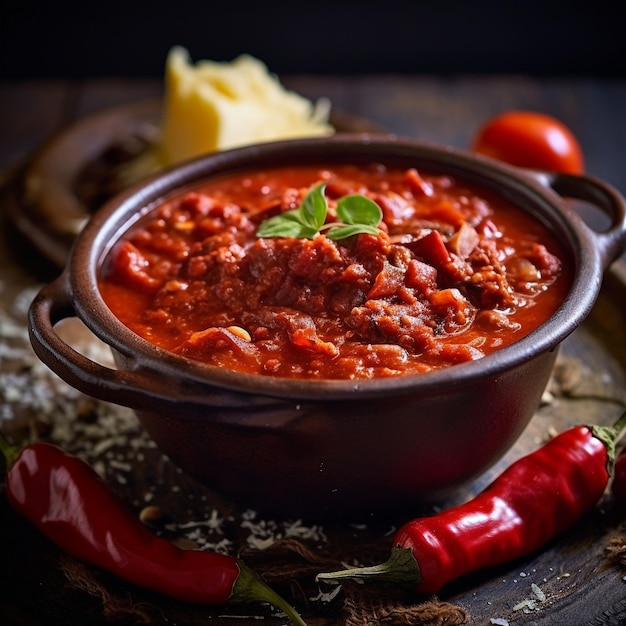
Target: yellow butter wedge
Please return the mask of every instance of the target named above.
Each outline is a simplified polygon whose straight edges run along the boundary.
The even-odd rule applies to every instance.
[[[160,132],[159,157],[165,166],[206,153],[254,143],[300,137],[327,135],[332,133],[333,129],[328,120],[330,106],[328,100],[322,99],[315,103],[292,91],[286,90],[275,76],[270,74],[266,66],[256,58],[244,54],[229,62],[199,61],[195,66],[191,64],[187,50],[178,46],[171,49],[167,57],[165,79],[164,109]]]

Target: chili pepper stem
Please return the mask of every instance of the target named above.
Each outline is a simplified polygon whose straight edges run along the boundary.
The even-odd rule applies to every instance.
[[[306,623],[292,606],[276,592],[266,585],[264,581],[252,570],[239,561],[240,572],[236,581],[231,595],[228,601],[237,603],[254,601],[266,602],[285,613],[292,623],[296,626],[307,626]]]
[[[6,461],[7,470],[11,467],[21,452],[21,448],[19,446],[13,445],[6,439],[4,435],[0,431],[0,450]]]
[[[384,563],[372,566],[348,569],[334,572],[321,573],[316,576],[316,582],[350,578],[366,579],[371,577],[381,581],[398,584],[420,585],[423,581],[420,569],[411,549],[395,546],[392,550],[389,559]]]
[[[610,475],[615,462],[616,452],[616,445],[626,432],[626,412],[625,410],[615,423],[610,426],[590,426],[591,431],[596,438],[603,442],[607,450],[607,470]]]

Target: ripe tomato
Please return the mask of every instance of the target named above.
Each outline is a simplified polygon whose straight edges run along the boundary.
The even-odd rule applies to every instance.
[[[542,113],[527,111],[510,111],[491,118],[480,128],[473,139],[471,147],[476,152],[517,166],[548,171],[556,171],[580,175],[584,170],[584,161],[582,151],[578,141],[570,129],[553,117]]]

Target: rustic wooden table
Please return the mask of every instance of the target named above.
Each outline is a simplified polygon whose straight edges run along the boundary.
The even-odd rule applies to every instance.
[[[253,548],[280,538],[283,550],[264,553],[292,572],[291,578],[281,578],[279,568],[250,553],[249,558],[302,612],[310,624],[437,623],[460,624],[545,625],[626,624],[626,569],[607,559],[606,545],[624,536],[625,512],[608,496],[591,516],[545,550],[498,570],[461,581],[440,594],[441,603],[416,609],[405,596],[386,595],[377,601],[375,591],[347,587],[333,598],[311,583],[317,565],[293,552],[295,540],[330,558],[330,546],[343,547],[345,555],[379,559],[389,549],[383,537],[395,521],[381,527],[333,527],[266,519],[251,512],[239,511],[178,472],[154,448],[129,413],[81,398],[44,371],[28,350],[23,313],[35,288],[58,273],[58,267],[29,246],[28,237],[18,234],[3,209],[0,236],[0,417],[2,429],[15,438],[37,435],[58,441],[88,459],[136,510],[155,503],[168,515],[159,531],[208,547],[253,553]],[[574,131],[584,148],[587,171],[626,191],[626,80],[555,78],[537,79],[525,76],[284,76],[283,83],[311,98],[327,96],[338,110],[364,118],[396,134],[466,148],[473,132],[482,121],[499,111],[519,108],[545,111],[565,121]],[[255,608],[199,609],[180,605],[124,585],[97,572],[80,570],[15,514],[0,497],[0,622],[14,626],[93,624],[203,624],[254,623]],[[4,184],[40,145],[78,119],[112,107],[161,95],[161,81],[112,79],[82,82],[34,81],[0,84],[0,170]],[[562,350],[583,372],[583,392],[625,400],[626,383],[626,316],[623,306],[626,282],[622,259],[608,276],[593,316]],[[481,478],[468,490],[473,493],[514,457],[540,444],[551,430],[593,418],[608,423],[620,413],[619,403],[563,398],[541,409],[518,444],[489,475]],[[257,611],[271,623],[286,623],[262,608]]]

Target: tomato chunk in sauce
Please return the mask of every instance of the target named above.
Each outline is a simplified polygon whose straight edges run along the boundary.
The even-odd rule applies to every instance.
[[[125,325],[152,343],[177,354],[223,368],[289,378],[357,379],[414,374],[478,359],[524,337],[551,316],[563,300],[571,283],[571,269],[560,244],[542,223],[490,191],[451,177],[374,164],[282,167],[213,180],[166,200],[147,214],[113,246],[100,275],[100,290],[108,306]],[[259,225],[273,215],[298,207],[311,187],[325,181],[329,221],[334,221],[337,200],[347,194],[363,194],[376,202],[382,210],[381,235],[360,234],[335,241],[323,234],[308,238],[256,236]]]

